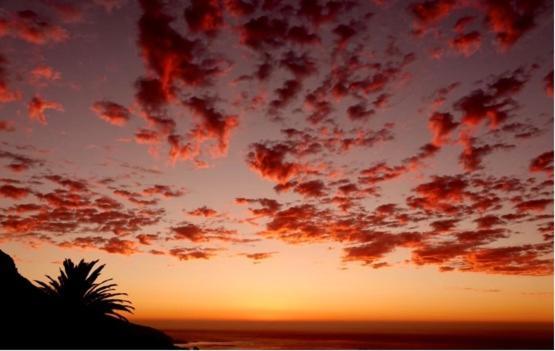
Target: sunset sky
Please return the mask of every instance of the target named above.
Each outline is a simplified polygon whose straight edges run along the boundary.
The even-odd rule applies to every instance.
[[[56,274],[62,259],[99,259],[136,307],[134,318],[150,319],[518,321],[553,321],[553,3],[546,0],[343,0],[216,0],[168,1],[96,0],[78,2],[63,0],[14,1],[0,3],[0,248],[14,257],[21,273],[32,280]]]

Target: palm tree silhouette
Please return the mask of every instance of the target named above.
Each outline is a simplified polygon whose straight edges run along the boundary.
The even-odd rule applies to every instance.
[[[118,312],[126,312],[131,313],[134,308],[129,300],[119,298],[128,294],[115,292],[116,283],[109,283],[113,279],[108,279],[100,282],[96,282],[100,275],[105,265],[98,266],[93,270],[94,266],[98,263],[98,259],[87,263],[82,259],[76,266],[71,259],[65,259],[63,263],[63,270],[60,268],[60,274],[56,280],[47,275],[48,282],[36,281],[42,291],[48,295],[58,300],[61,305],[65,308],[76,313],[89,313],[99,315],[105,315],[115,317],[119,319],[128,320]]]

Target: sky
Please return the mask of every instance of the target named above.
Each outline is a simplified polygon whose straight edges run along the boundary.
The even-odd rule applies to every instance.
[[[136,319],[471,321],[553,321],[553,4],[546,0],[410,0],[300,0],[85,1],[31,0],[0,3],[0,248],[14,257],[21,273],[33,280],[56,274],[63,259],[98,259],[134,304]]]

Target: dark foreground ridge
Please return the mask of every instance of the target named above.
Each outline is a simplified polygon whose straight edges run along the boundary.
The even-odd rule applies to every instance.
[[[155,329],[131,323],[124,320],[105,315],[93,314],[60,309],[53,299],[28,280],[19,274],[12,258],[0,249],[0,349],[176,349],[170,337]]]

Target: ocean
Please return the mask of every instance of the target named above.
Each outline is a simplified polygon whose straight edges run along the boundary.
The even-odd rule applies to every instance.
[[[280,322],[210,321],[158,321],[145,323],[163,330],[175,340],[176,345],[183,347],[205,349],[307,349],[448,349],[553,349],[553,323],[495,323],[447,322],[443,323],[433,322]]]

